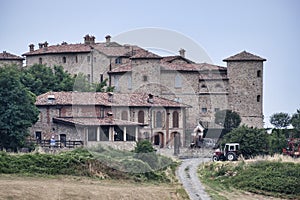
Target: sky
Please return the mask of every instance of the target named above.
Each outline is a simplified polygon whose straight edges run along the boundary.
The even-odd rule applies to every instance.
[[[36,44],[46,41],[51,45],[57,44],[65,41],[69,43],[78,43],[83,42],[83,36],[87,34],[95,35],[97,41],[104,41],[104,37],[109,34],[113,40],[115,36],[137,29],[153,28],[171,31],[175,32],[188,38],[198,45],[207,53],[213,64],[225,66],[223,59],[245,50],[267,59],[264,65],[264,103],[265,127],[270,126],[269,118],[273,113],[285,112],[293,115],[300,106],[300,92],[299,88],[300,82],[299,76],[300,72],[299,60],[300,56],[300,0],[225,0],[212,0],[208,1],[196,0],[152,0],[146,1],[136,0],[126,0],[122,1],[112,0],[108,1],[98,0],[81,1],[67,0],[25,0],[0,0],[0,51],[7,51],[16,55],[20,55],[28,51],[28,45],[31,43]],[[187,59],[193,53],[186,51]],[[184,47],[178,45],[178,49]]]

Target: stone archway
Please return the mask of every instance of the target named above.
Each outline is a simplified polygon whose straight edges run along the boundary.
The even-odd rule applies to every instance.
[[[170,135],[169,143],[168,143],[171,148],[174,148],[176,142],[179,142],[180,147],[181,145],[181,137],[179,132],[172,132]],[[178,141],[175,142],[176,137],[178,139],[180,140]]]

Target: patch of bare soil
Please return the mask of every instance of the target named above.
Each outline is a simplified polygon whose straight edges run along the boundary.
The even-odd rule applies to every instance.
[[[183,199],[180,194],[180,186],[178,185],[156,184],[158,185],[150,184],[142,184],[125,181],[103,180],[105,181],[78,177],[57,177],[53,178],[31,177],[27,177],[11,175],[0,175],[0,199],[11,200],[58,200],[62,199],[66,200],[68,199],[73,200],[100,199],[110,200],[119,199],[130,200],[135,199],[139,200],[144,199],[175,199],[173,200]]]

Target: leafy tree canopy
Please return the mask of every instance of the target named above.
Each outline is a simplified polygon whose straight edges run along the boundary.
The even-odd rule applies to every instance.
[[[285,128],[290,125],[291,121],[291,119],[289,115],[289,114],[281,112],[280,113],[276,113],[272,115],[270,119],[270,123],[276,127],[277,128]]]
[[[239,126],[241,122],[241,118],[238,113],[235,112],[231,110],[220,110],[215,113],[215,123],[220,125],[225,127],[223,128],[229,131],[233,129],[238,127]]]
[[[292,115],[291,122],[292,125],[295,129],[300,130],[300,108],[299,110],[298,108],[296,113]]]
[[[37,121],[39,110],[34,106],[35,100],[35,95],[31,92],[21,83],[20,78],[20,72],[16,67],[11,66],[0,69],[0,148],[12,148],[15,152],[18,147],[23,147],[25,139],[28,135],[28,129],[31,125]]]
[[[137,144],[134,151],[136,153],[147,153],[154,152],[155,149],[153,147],[150,141],[146,140],[140,140],[142,141],[137,142]]]
[[[229,143],[239,143],[240,145],[240,149],[243,156],[247,158],[266,153],[268,137],[267,133],[263,129],[251,128],[248,127],[243,125],[243,126],[237,128],[226,134],[223,139],[222,144]]]

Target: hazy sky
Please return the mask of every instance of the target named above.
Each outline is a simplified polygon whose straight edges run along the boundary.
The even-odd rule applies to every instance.
[[[214,64],[225,66],[223,59],[245,50],[267,59],[265,63],[264,86],[264,106],[265,122],[269,121],[269,115],[278,112],[286,112],[291,114],[300,108],[300,81],[299,77],[300,73],[299,61],[300,57],[300,0],[240,0],[180,1],[174,0],[120,1],[112,0],[108,1],[96,0],[83,1],[55,0],[48,1],[36,0],[0,0],[0,50],[20,55],[28,51],[28,44],[33,43],[37,46],[39,42],[47,41],[52,45],[65,41],[69,43],[78,43],[83,42],[83,35],[90,34],[95,36],[97,41],[104,41],[104,36],[110,34],[113,38],[121,33],[136,29],[152,27],[175,31],[191,39],[204,49]],[[186,52],[187,58],[190,52]]]

